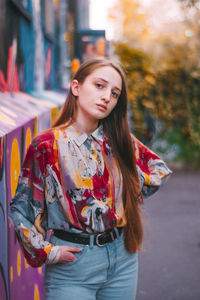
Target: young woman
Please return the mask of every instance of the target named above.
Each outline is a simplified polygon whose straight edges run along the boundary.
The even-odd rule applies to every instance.
[[[53,299],[62,300],[66,299],[75,300],[79,299],[88,300],[123,299],[130,300],[135,298],[136,293],[138,264],[137,251],[141,249],[143,231],[139,206],[143,201],[143,196],[149,196],[157,190],[166,176],[171,173],[163,161],[140,142],[130,133],[127,120],[127,94],[125,81],[123,73],[119,67],[110,61],[103,59],[92,59],[83,64],[74,76],[66,102],[58,119],[52,128],[42,133],[33,140],[28,150],[22,169],[16,194],[12,201],[9,215],[13,221],[16,231],[26,259],[31,266],[36,267],[46,264],[44,281],[45,287],[45,299],[49,300]],[[48,242],[46,235],[50,230],[50,239]]]

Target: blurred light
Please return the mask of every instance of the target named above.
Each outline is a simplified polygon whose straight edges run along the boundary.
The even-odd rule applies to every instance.
[[[76,72],[78,69],[80,65],[80,61],[77,59],[73,59],[72,62],[72,71]]]
[[[69,39],[70,37],[68,32],[67,31],[64,35],[64,39],[65,41],[69,41]]]
[[[193,32],[191,31],[192,30],[186,29],[184,34],[185,34],[186,37],[192,37],[193,36]]]

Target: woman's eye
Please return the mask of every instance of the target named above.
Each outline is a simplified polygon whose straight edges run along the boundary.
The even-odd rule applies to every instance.
[[[118,98],[118,93],[114,92],[112,92],[113,97]]]
[[[96,85],[97,88],[102,88],[104,86],[102,84],[98,83]]]

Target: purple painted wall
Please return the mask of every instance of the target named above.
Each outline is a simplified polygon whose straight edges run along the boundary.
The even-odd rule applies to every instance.
[[[15,235],[13,227],[7,216],[9,204],[16,190],[20,169],[26,153],[27,148],[33,137],[43,130],[50,127],[56,116],[56,114],[64,101],[65,97],[63,94],[60,98],[60,93],[53,92],[51,96],[51,101],[45,101],[20,92],[13,94],[12,98],[8,93],[0,93],[0,300],[43,300],[43,268],[33,268],[27,265]]]

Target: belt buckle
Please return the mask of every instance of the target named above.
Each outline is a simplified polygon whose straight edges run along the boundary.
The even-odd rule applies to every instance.
[[[101,233],[97,235],[96,238],[96,244],[100,247],[102,247],[108,244],[108,242],[103,244],[100,244],[99,241],[99,237],[103,235],[105,233]],[[112,242],[115,238],[112,231],[108,234],[111,236]]]
[[[97,235],[96,238],[96,242],[97,246],[101,247],[105,247],[103,246],[107,245],[107,243],[101,244],[99,242],[99,237],[103,235],[105,233],[101,233]]]

